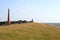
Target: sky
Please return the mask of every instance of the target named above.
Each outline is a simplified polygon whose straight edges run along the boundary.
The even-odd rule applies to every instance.
[[[60,0],[7,0],[9,1],[5,0],[0,0],[0,21],[7,21],[8,11],[8,7],[10,10],[10,19],[11,21],[24,20],[28,20],[28,21],[33,19],[35,23],[36,22],[40,22],[41,24],[41,22],[46,23],[60,23]]]

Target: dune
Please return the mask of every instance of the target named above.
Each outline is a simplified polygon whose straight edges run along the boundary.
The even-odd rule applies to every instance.
[[[25,23],[23,24],[13,24],[4,26],[0,26],[0,40],[60,40],[60,28],[53,26],[51,26],[47,24],[34,23]]]

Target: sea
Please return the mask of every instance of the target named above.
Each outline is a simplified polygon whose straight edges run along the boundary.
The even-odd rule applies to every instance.
[[[60,27],[60,23],[43,23],[46,24],[53,26]]]

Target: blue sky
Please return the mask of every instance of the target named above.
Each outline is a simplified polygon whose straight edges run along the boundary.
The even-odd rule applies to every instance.
[[[35,22],[60,22],[60,0],[7,0],[9,1],[4,0],[0,0],[0,21],[7,21],[7,17],[8,11],[7,13],[8,7],[10,9],[10,13],[11,17],[10,15],[11,20],[10,18],[11,21],[16,20],[14,21],[19,20],[21,20],[19,19],[24,20],[28,20],[28,21],[32,19],[34,19]]]

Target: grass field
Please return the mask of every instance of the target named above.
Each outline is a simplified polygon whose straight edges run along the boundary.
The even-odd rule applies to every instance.
[[[34,23],[27,23],[25,24],[15,24],[4,26],[0,26],[0,40],[60,40],[60,28],[54,27],[55,26],[50,26],[46,24],[42,24]]]

